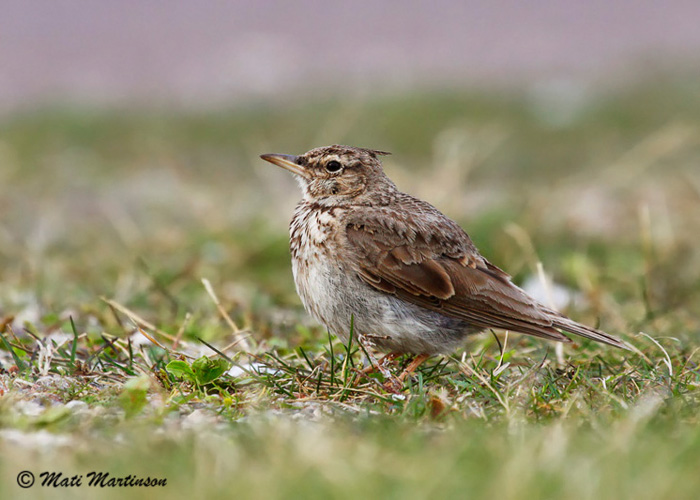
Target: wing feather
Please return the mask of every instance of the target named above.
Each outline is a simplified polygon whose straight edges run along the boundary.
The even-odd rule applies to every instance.
[[[361,221],[349,221],[346,227],[347,244],[352,254],[356,256],[355,265],[359,276],[368,284],[378,290],[395,295],[403,300],[452,317],[462,319],[475,327],[505,329],[557,341],[570,342],[569,338],[558,331],[560,329],[618,347],[626,347],[624,343],[605,333],[579,324],[541,305],[512,283],[507,274],[487,261],[480,255],[467,235],[454,223],[440,214],[443,220],[453,224],[443,233],[433,225],[418,226],[407,218],[402,219],[399,214],[393,213],[391,217],[366,217]],[[379,221],[392,220],[392,226],[388,227]]]

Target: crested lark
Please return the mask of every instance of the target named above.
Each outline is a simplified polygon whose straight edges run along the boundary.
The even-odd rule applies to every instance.
[[[307,311],[346,343],[349,337],[352,317],[355,335],[361,340],[368,340],[381,351],[397,354],[408,353],[417,355],[407,370],[413,370],[430,355],[451,352],[462,344],[467,335],[491,328],[507,330],[563,342],[572,342],[563,331],[617,347],[628,348],[624,342],[604,332],[582,325],[539,303],[511,282],[509,275],[482,257],[466,233],[454,222],[431,205],[400,191],[384,173],[379,158],[384,152],[346,146],[335,145],[313,149],[300,156],[265,154],[261,158],[294,173],[303,191],[303,198],[297,206],[290,227],[293,272],[297,290]]]

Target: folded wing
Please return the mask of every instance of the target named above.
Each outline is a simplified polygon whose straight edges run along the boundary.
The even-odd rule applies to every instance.
[[[511,282],[507,274],[484,259],[478,252],[466,234],[451,221],[450,231],[441,231],[434,226],[424,225],[416,228],[408,219],[397,218],[395,213],[392,217],[370,217],[360,221],[350,221],[346,227],[347,245],[356,257],[355,264],[358,274],[366,283],[383,292],[393,294],[406,301],[449,316],[461,319],[478,328],[493,328],[509,330],[557,341],[570,342],[569,338],[562,334],[559,329],[617,347],[626,348],[623,342],[601,331],[579,324],[540,304]],[[398,221],[391,227],[379,225],[381,220]]]

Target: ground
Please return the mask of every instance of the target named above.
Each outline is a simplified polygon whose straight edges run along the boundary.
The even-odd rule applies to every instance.
[[[168,486],[127,489],[135,497],[374,497],[627,498],[694,498],[698,489],[700,384],[696,353],[700,338],[700,216],[700,98],[697,87],[682,80],[650,81],[594,95],[559,93],[435,92],[369,100],[339,98],[199,113],[134,110],[48,109],[5,118],[0,125],[0,332],[0,448],[1,495],[9,497],[93,497],[93,487],[40,487],[42,471],[61,472],[65,478],[100,470],[114,477],[165,478]],[[579,340],[559,353],[552,343],[504,332],[484,332],[451,356],[431,358],[397,395],[382,390],[382,375],[358,376],[366,358],[356,344],[345,347],[306,315],[293,289],[286,227],[299,192],[289,175],[257,158],[263,152],[297,153],[334,142],[387,150],[386,170],[401,188],[430,201],[464,226],[484,255],[528,289],[580,321],[624,337],[636,350],[628,352]],[[33,472],[36,484],[26,491],[17,485],[19,472]],[[105,487],[101,494],[124,495],[124,488]]]

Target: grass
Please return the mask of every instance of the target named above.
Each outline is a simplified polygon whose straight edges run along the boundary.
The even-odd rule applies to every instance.
[[[112,475],[167,478],[167,488],[128,488],[137,497],[400,497],[598,498],[695,498],[700,460],[698,342],[700,335],[700,262],[695,235],[700,231],[699,110],[697,89],[681,81],[663,81],[585,97],[572,104],[528,94],[442,92],[369,99],[350,98],[204,113],[55,109],[4,118],[0,130],[0,366],[1,495],[16,497],[124,495],[124,488],[18,488],[18,472],[61,471],[66,477],[101,470]],[[537,276],[539,262],[564,296],[566,312],[578,320],[621,335],[638,349],[627,353],[584,341],[559,353],[552,344],[500,331],[471,338],[461,353],[429,360],[397,395],[382,389],[383,375],[359,376],[367,358],[357,345],[344,346],[304,314],[292,285],[285,228],[298,194],[291,179],[256,159],[261,152],[298,152],[334,141],[394,151],[385,168],[402,188],[431,201],[463,225],[486,256],[522,284]]]

